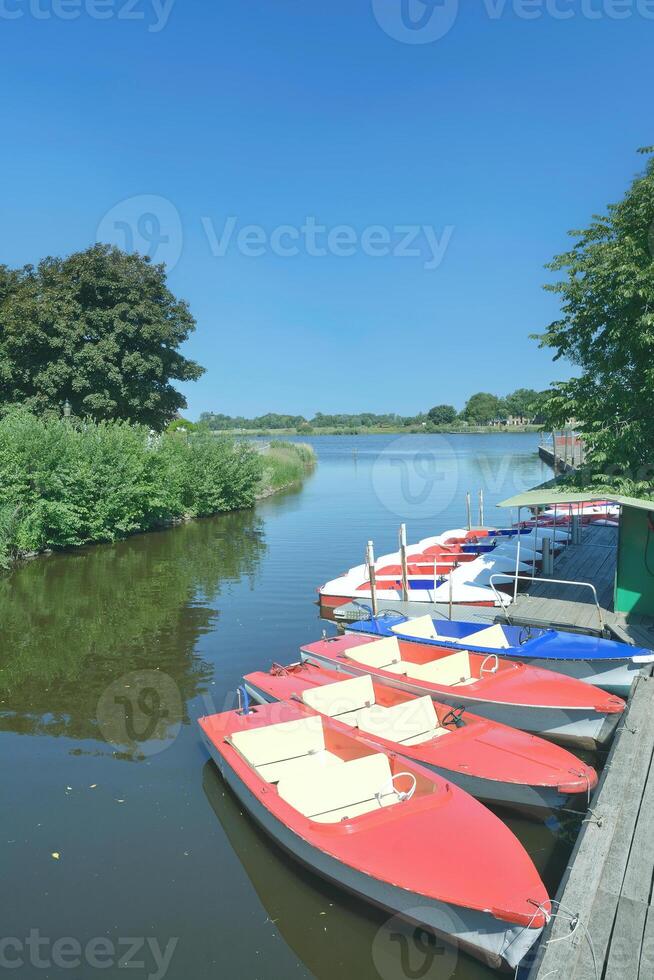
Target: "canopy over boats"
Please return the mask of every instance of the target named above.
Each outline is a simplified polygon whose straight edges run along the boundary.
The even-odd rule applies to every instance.
[[[623,699],[571,677],[501,658],[494,652],[486,656],[463,649],[455,651],[447,647],[389,636],[381,638],[347,634],[312,643],[301,649],[302,660],[354,675],[366,673],[399,689],[415,694],[428,694],[433,698],[453,706],[463,706],[484,717],[566,743],[595,748],[608,742],[625,707]]]
[[[208,749],[226,781],[248,811],[281,847],[315,872],[389,912],[412,919],[494,965],[515,969],[538,937],[552,910],[547,892],[528,854],[506,825],[467,793],[428,770],[390,752],[298,703],[268,705],[248,713],[228,712],[203,718],[199,722]]]
[[[418,696],[393,688],[366,675],[343,679],[344,674],[308,663],[298,663],[285,668],[275,664],[269,672],[254,672],[243,677],[247,693],[259,703],[296,699],[345,728],[354,728],[389,751],[395,751],[445,777],[483,801],[534,813],[548,812],[561,807],[585,807],[597,780],[596,772],[565,749],[542,739],[432,700],[429,695]]]

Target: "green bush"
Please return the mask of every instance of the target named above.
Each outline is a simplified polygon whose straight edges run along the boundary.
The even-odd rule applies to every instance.
[[[147,428],[125,422],[80,422],[38,418],[25,411],[13,410],[0,420],[0,564],[6,565],[16,554],[113,540],[184,517],[202,516],[252,505],[261,486],[263,460],[253,447],[201,432],[191,434],[173,433],[153,437]]]

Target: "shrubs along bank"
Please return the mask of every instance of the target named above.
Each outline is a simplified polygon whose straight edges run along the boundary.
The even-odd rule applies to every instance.
[[[250,444],[207,433],[153,435],[147,427],[117,421],[100,423],[40,418],[19,409],[0,419],[0,563],[5,567],[22,555],[119,539],[133,533],[158,528],[175,521],[251,507],[260,496],[300,480],[313,459],[310,446],[295,450],[291,443],[273,444],[263,454]]]

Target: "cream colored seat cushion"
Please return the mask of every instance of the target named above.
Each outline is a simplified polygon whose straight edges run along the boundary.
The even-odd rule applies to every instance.
[[[438,638],[431,617],[427,615],[396,625],[392,629],[394,633],[417,638],[434,640]]]
[[[302,695],[303,702],[320,713],[345,721],[350,716],[361,708],[369,707],[376,702],[372,680],[369,674],[318,687],[305,691]]]
[[[229,740],[239,753],[254,767],[318,752],[325,749],[322,720],[318,715],[234,733]]]
[[[317,822],[333,823],[360,815],[398,802],[398,795],[391,785],[391,771],[388,758],[382,753],[368,756],[325,769],[319,773],[314,772],[311,776],[292,776],[280,780],[278,787],[279,796],[300,813]]]
[[[326,750],[321,751],[307,755],[269,763],[256,767],[258,773],[266,780],[272,783],[277,782],[281,779],[292,776],[303,777],[323,769],[328,766],[339,764],[344,765],[343,759]]]
[[[444,686],[462,686],[473,683],[478,679],[471,676],[470,660],[468,651],[458,651],[450,655],[423,665],[415,665],[408,676]]]
[[[471,645],[484,647],[494,649],[508,649],[511,645],[508,641],[500,624],[495,624],[465,637],[465,642]]]
[[[366,733],[379,736],[390,741],[406,745],[411,745],[426,741],[438,734],[445,734],[447,730],[441,729],[431,698],[425,695],[385,709],[378,705],[359,713],[359,728]]]
[[[401,654],[398,640],[394,637],[387,637],[380,640],[352,648],[348,652],[348,656],[355,661],[371,667],[385,668],[390,664],[401,662]]]

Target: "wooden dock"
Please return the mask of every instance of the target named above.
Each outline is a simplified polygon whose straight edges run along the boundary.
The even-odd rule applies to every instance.
[[[529,980],[650,980],[654,977],[654,907],[651,900],[654,883],[654,848],[652,844],[652,828],[654,820],[654,678],[642,676],[636,681],[626,714],[618,730],[598,787],[594,795],[554,903],[555,913],[538,946],[528,976]]]
[[[568,546],[555,560],[553,579],[593,584],[596,592],[598,605],[592,590],[582,585],[565,585],[543,581],[537,574],[525,591],[519,594],[507,613],[512,623],[555,628],[610,636],[633,645],[654,648],[654,618],[640,615],[627,615],[613,611],[613,595],[616,565],[618,528],[609,526],[589,525],[583,528],[581,544]],[[504,617],[501,613],[495,618],[501,622]]]

